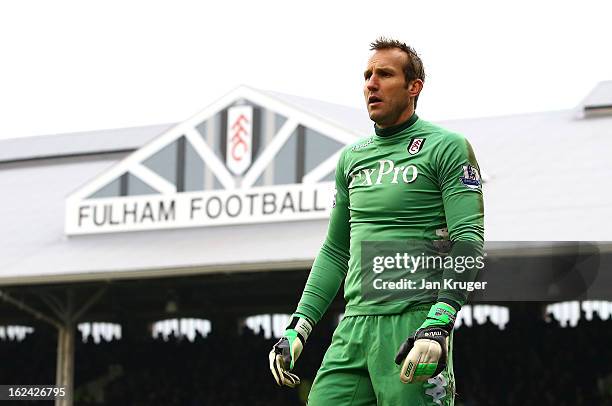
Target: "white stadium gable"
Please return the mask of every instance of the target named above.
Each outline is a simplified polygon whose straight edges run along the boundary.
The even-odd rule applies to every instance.
[[[327,217],[333,186],[329,182],[342,147],[355,139],[356,135],[285,104],[265,94],[246,87],[240,87],[219,100],[201,113],[171,128],[69,196],[66,205],[66,233],[70,235],[104,232],[125,231],[313,219]]]
[[[325,201],[340,148],[360,137],[372,134],[372,125],[364,111],[305,98],[239,87],[183,123],[17,139],[0,141],[0,190],[4,191],[0,221],[0,284],[15,284],[223,272],[307,268],[319,249],[327,226]],[[580,115],[573,110],[452,121],[439,124],[466,135],[473,146],[487,180],[485,184],[486,240],[491,241],[612,241],[612,190],[609,186],[612,116],[608,111],[612,102],[611,83],[602,83],[579,105]],[[227,157],[228,141],[227,110],[247,105],[252,125],[241,130],[248,133],[243,140],[251,149],[250,163],[229,167]],[[169,216],[174,201],[175,218]]]

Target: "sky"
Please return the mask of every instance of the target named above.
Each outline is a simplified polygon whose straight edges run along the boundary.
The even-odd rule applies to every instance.
[[[426,80],[417,111],[420,117],[433,121],[569,109],[575,108],[599,81],[612,80],[611,23],[612,7],[608,1],[521,1],[304,1],[129,1],[63,1],[6,0],[0,3],[0,139],[179,122],[189,118],[240,84],[351,106],[365,111],[362,93],[364,68],[369,54],[369,43],[380,34],[401,39],[416,49],[425,64]]]

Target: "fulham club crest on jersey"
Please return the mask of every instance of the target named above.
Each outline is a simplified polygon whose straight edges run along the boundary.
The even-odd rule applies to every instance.
[[[410,141],[410,142],[407,149],[409,154],[411,155],[415,155],[416,154],[421,150],[425,140],[424,138],[415,138]]]

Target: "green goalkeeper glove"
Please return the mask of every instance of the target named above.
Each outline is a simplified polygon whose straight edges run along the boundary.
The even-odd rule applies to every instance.
[[[291,320],[284,333],[282,338],[275,344],[269,354],[269,359],[270,369],[276,381],[279,386],[284,386],[294,387],[300,383],[299,377],[289,371],[293,369],[294,365],[301,353],[304,345],[313,328],[313,324],[305,318],[294,315]]]
[[[438,302],[431,307],[426,319],[413,336],[409,337],[400,347],[395,359],[395,363],[401,366],[400,379],[403,383],[422,382],[439,374],[445,369],[448,353],[448,338],[453,328],[457,312],[451,305],[442,302]]]

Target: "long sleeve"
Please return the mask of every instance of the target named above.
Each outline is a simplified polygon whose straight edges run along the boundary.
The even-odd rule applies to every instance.
[[[347,181],[344,171],[344,150],[336,167],[335,180],[335,195],[326,238],[313,264],[301,298],[297,307],[296,314],[304,316],[315,323],[320,320],[336,295],[348,270],[350,231],[350,217]]]
[[[448,140],[440,149],[438,157],[439,179],[447,225],[450,239],[453,243],[450,256],[456,258],[482,255],[484,236],[484,208],[480,170],[471,146],[465,138],[456,134],[449,134]],[[459,289],[443,289],[439,291],[438,300],[453,302],[462,306],[467,301],[468,291]],[[468,271],[459,272],[455,269],[446,269],[443,274],[443,280],[452,279],[456,281],[474,281],[478,269],[475,267]]]

